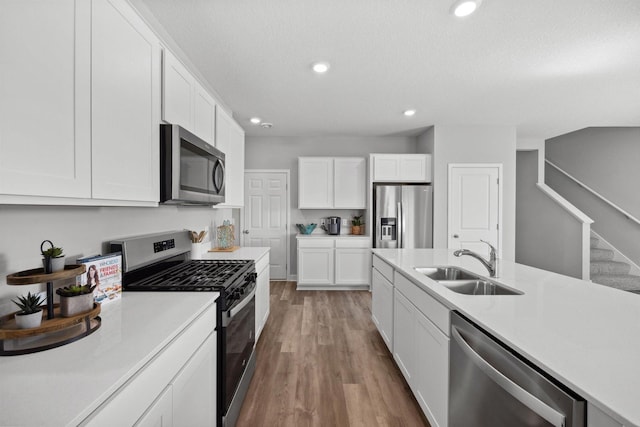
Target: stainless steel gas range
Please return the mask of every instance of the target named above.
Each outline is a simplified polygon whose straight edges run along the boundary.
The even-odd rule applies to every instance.
[[[111,251],[121,251],[123,256],[123,291],[199,292],[213,291],[221,293],[217,303],[217,426],[234,427],[255,368],[255,300],[256,272],[253,260],[190,260],[191,243],[186,230],[133,237],[111,242]]]

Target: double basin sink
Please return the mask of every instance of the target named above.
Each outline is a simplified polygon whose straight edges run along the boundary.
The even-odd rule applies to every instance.
[[[454,292],[467,295],[522,295],[523,293],[519,291],[505,286],[496,282],[474,274],[460,268],[449,266],[441,267],[415,267],[416,271],[428,277]]]

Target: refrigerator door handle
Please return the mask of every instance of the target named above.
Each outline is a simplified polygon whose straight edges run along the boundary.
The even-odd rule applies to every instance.
[[[397,248],[404,248],[404,221],[403,214],[402,203],[398,202],[397,205],[397,242],[398,240]]]

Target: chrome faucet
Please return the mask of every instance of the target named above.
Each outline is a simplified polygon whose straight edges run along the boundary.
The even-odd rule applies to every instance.
[[[488,242],[483,240],[479,241],[486,243],[490,248],[490,257],[488,261],[481,256],[475,252],[465,249],[457,250],[454,252],[454,256],[459,257],[464,255],[468,255],[473,257],[480,261],[487,269],[489,271],[490,277],[496,277],[497,271],[497,258],[496,251],[495,247]]]

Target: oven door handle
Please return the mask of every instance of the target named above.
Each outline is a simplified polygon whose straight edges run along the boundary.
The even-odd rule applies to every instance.
[[[244,309],[246,305],[250,303],[252,298],[254,298],[255,294],[255,288],[236,306],[231,308],[228,312],[228,318],[229,322],[234,317],[243,309]]]
[[[454,339],[469,359],[495,383],[517,400],[551,424],[556,427],[565,427],[566,417],[512,381],[478,354],[464,339],[456,326],[452,326],[451,331]]]

